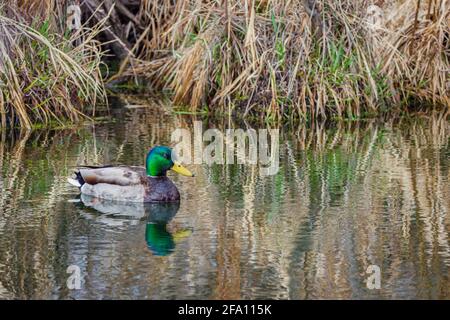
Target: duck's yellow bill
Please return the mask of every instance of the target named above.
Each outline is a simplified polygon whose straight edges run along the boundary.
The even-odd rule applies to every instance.
[[[193,177],[195,175],[192,173],[186,168],[179,163],[175,162],[171,170],[185,176]]]
[[[192,230],[186,229],[184,229],[179,231],[174,234],[173,233],[173,238],[176,243],[177,243],[183,240],[187,237],[191,235],[192,234]]]

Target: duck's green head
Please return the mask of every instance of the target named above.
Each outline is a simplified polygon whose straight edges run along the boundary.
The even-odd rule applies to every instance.
[[[178,173],[183,175],[192,177],[194,176],[189,170],[184,167],[176,160],[171,148],[164,146],[156,146],[149,151],[146,158],[146,171],[148,176],[156,177],[161,176],[166,176],[167,170],[172,170]]]

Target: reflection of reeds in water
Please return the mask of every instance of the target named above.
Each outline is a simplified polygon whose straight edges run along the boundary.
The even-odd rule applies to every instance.
[[[146,153],[151,146],[158,142],[166,142],[170,136],[168,115],[161,112],[162,108],[148,107],[141,110],[133,110],[125,114],[126,120],[117,125],[90,126],[85,129],[74,129],[47,131],[1,131],[0,152],[1,186],[0,205],[0,237],[6,239],[0,246],[0,293],[6,291],[1,297],[28,297],[49,296],[52,290],[51,281],[59,277],[65,279],[65,269],[56,268],[58,264],[68,265],[61,260],[70,258],[55,256],[52,248],[60,237],[66,237],[64,227],[65,219],[58,216],[57,212],[63,210],[62,197],[69,192],[77,193],[67,185],[66,177],[76,165],[85,164],[124,163],[143,165]]]
[[[174,178],[184,196],[178,218],[190,220],[195,231],[173,254],[163,259],[149,258],[139,225],[120,232],[80,218],[72,204],[65,203],[65,194],[77,194],[66,185],[65,179],[74,165],[86,163],[139,163],[150,145],[169,142],[172,128],[190,126],[190,122],[181,117],[176,119],[153,108],[129,109],[116,122],[71,130],[26,132],[14,135],[3,131],[0,146],[1,179],[0,216],[0,297],[47,297],[52,296],[105,297],[138,295],[148,297],[274,298],[346,298],[366,296],[405,297],[449,297],[449,192],[448,144],[450,131],[447,118],[439,114],[429,119],[409,121],[335,123],[332,127],[322,124],[282,133],[280,171],[276,176],[261,177],[256,166],[196,166],[197,178],[193,180]],[[72,293],[64,288],[66,266],[75,262],[80,264],[87,280],[83,291]],[[382,270],[382,291],[368,292],[363,282],[369,264],[379,264]],[[56,285],[61,286],[60,293],[52,291]]]
[[[366,289],[363,281],[368,264],[378,264],[382,268],[385,282],[384,295],[402,297],[402,289],[407,293],[414,284],[420,288],[425,297],[447,297],[449,258],[448,178],[449,170],[445,156],[448,151],[449,126],[445,116],[437,115],[432,120],[410,123],[388,123],[382,127],[376,123],[341,123],[331,130],[323,124],[308,129],[302,128],[294,134],[298,139],[288,139],[284,145],[282,167],[278,176],[267,178],[270,182],[255,181],[252,177],[252,169],[248,167],[248,173],[223,171],[229,177],[219,181],[235,181],[229,185],[221,185],[226,191],[224,197],[240,194],[235,201],[243,204],[243,216],[234,217],[228,224],[239,227],[238,248],[250,250],[245,264],[275,265],[278,286],[273,292],[274,297],[354,297]],[[263,276],[250,268],[241,271],[241,280],[233,280],[243,291],[242,281],[247,281],[246,287],[250,292],[255,283],[247,280]],[[439,284],[437,288],[427,287],[433,276]],[[255,235],[255,225],[258,225],[259,235]],[[231,249],[237,244],[229,244]]]
[[[0,228],[2,235],[12,232],[11,237],[6,237],[2,244],[0,252],[3,268],[9,267],[1,271],[5,273],[2,277],[2,284],[9,292],[11,296],[33,296],[31,292],[26,289],[46,280],[45,268],[41,268],[48,263],[45,247],[46,237],[39,236],[40,232],[47,233],[46,223],[42,223],[41,227],[31,232],[32,239],[25,241],[20,240],[25,234],[16,225],[33,224],[40,219],[45,219],[45,215],[49,211],[34,210],[30,209],[22,211],[20,215],[13,209],[22,206],[29,197],[29,191],[36,186],[33,182],[33,171],[28,169],[26,165],[32,157],[25,149],[30,140],[31,132],[21,132],[16,136],[12,134],[8,135],[3,131],[0,145],[1,177],[2,192],[0,199],[1,212],[0,217]],[[44,190],[50,186],[46,185]],[[22,257],[17,260],[17,256]],[[45,142],[45,136],[42,141]],[[30,253],[33,254],[30,259]]]

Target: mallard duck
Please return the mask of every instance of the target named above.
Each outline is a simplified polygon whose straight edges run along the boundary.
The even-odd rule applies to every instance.
[[[193,177],[194,175],[177,161],[175,156],[170,148],[165,146],[156,146],[149,151],[146,158],[146,168],[137,166],[84,166],[77,169],[74,177],[68,179],[69,183],[80,188],[81,193],[98,198],[105,199],[128,202],[170,202],[179,201],[180,197],[179,191],[172,181],[166,175],[167,171],[171,170],[183,175]]]

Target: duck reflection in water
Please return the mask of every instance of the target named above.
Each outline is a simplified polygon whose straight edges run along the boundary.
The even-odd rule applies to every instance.
[[[180,205],[178,201],[174,203],[150,203],[146,204],[149,211],[146,228],[146,232],[145,236],[148,248],[156,255],[161,256],[165,256],[174,251],[176,244],[187,237],[192,233],[192,229],[186,228],[181,228],[176,224],[171,222],[177,213]]]
[[[81,194],[81,203],[85,206],[94,209],[100,213],[100,216],[95,217],[96,221],[112,226],[116,226],[131,222],[138,223],[146,216],[145,240],[150,251],[157,256],[166,256],[173,252],[177,243],[188,237],[192,232],[192,228],[182,228],[175,223],[173,219],[176,215],[180,206],[180,202],[166,203],[129,203],[107,200],[93,197]],[[82,214],[87,218],[93,218],[91,214],[86,213]]]

